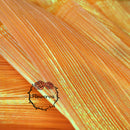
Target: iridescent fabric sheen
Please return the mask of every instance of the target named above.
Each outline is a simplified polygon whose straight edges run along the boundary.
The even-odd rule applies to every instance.
[[[53,0],[1,0],[0,5],[0,51],[1,57],[3,57],[18,73],[14,75],[15,80],[17,80],[17,74],[21,75],[22,81],[17,84],[21,86],[24,81],[24,89],[29,89],[29,83],[32,84],[40,80],[44,82],[52,82],[58,89],[60,98],[56,105],[55,113],[60,112],[58,117],[64,119],[64,124],[62,128],[56,124],[55,129],[69,129],[84,130],[88,129],[93,130],[97,129],[116,130],[126,130],[130,128],[129,124],[130,118],[130,109],[129,98],[130,94],[129,81],[130,74],[129,67],[129,46],[130,36],[129,38],[130,31],[129,20],[130,16],[127,3],[122,3],[117,0],[87,0],[89,1],[81,0]],[[5,86],[5,79],[2,78],[4,66],[2,65],[3,59],[0,65],[1,65],[1,71],[0,78],[2,86],[0,89],[0,93],[3,98],[1,101],[3,108],[12,103],[14,105],[22,103],[31,110],[30,114],[26,111],[27,117],[25,117],[26,121],[29,116],[33,116],[32,119],[35,119],[35,113],[32,109],[31,104],[25,103],[26,99],[23,100],[16,103],[8,101],[7,105],[4,101],[8,94],[14,97],[24,91],[18,89],[18,93],[14,90],[14,93],[6,92],[5,87],[8,91],[9,86]],[[7,116],[7,120],[4,120],[5,115],[1,113],[4,109],[0,108],[0,111],[3,129],[5,124],[11,124],[10,120],[11,116]],[[56,92],[50,89],[38,89],[37,91],[43,95],[52,95]],[[39,128],[49,128],[49,126],[42,125],[42,118],[45,119],[44,115],[42,116],[42,112],[39,112],[39,125],[36,123]],[[26,122],[22,124],[23,123],[19,123],[19,117],[17,121],[12,120],[12,124],[15,125],[27,126]],[[61,113],[70,121],[71,126],[67,121],[60,113]],[[48,101],[52,104],[53,100],[49,97]],[[10,109],[5,112],[9,115]],[[7,76],[11,75],[9,70]],[[11,87],[11,81],[9,76],[10,85]],[[12,88],[15,89],[12,82]],[[33,125],[35,125],[35,121],[33,120]],[[15,109],[12,110],[15,114]],[[54,127],[50,127],[51,130]]]

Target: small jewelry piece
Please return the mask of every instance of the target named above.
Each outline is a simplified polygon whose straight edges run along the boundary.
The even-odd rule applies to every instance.
[[[46,82],[46,83],[40,80],[36,82],[35,82],[33,86],[33,83],[28,93],[29,95],[29,103],[31,103],[35,109],[38,109],[46,111],[50,108],[55,107],[55,105],[60,97],[59,98],[58,88],[54,86],[51,82]],[[44,108],[38,107],[32,102],[31,97],[31,92],[33,87],[34,87],[41,90],[45,87],[45,88],[49,89],[53,89],[54,87],[55,93],[55,99],[53,104],[48,106],[49,107]]]

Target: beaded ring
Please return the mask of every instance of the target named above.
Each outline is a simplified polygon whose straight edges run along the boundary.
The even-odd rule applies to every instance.
[[[58,88],[54,86],[51,82],[46,82],[46,83],[40,80],[36,82],[35,81],[34,85],[32,83],[32,85],[28,93],[29,95],[29,103],[31,103],[35,109],[38,109],[46,111],[50,108],[55,107],[55,105],[60,97],[59,98],[58,92]],[[31,98],[31,94],[30,94],[32,90],[33,86],[36,88],[42,90],[44,87],[48,89],[53,89],[54,87],[55,90],[56,98],[53,104],[48,106],[49,107],[45,108],[44,109],[40,107],[36,107],[36,105],[32,102]]]

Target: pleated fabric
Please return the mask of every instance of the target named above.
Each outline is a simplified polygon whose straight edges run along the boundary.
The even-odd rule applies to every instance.
[[[50,81],[58,88],[60,100],[56,104],[56,108],[68,119],[75,129],[112,129],[110,130],[119,129],[129,129],[129,117],[130,113],[129,108],[129,97],[130,93],[129,88],[129,77],[130,73],[129,68],[129,44],[127,40],[129,39],[129,30],[127,18],[129,17],[128,11],[124,10],[127,14],[125,17],[125,23],[117,21],[125,16],[122,15],[114,18],[114,13],[107,1],[106,2],[96,1],[89,1],[90,7],[96,6],[95,8],[102,12],[100,15],[93,14],[82,7],[80,2],[68,1],[54,2],[50,3],[53,6],[49,6],[49,1],[42,4],[45,5],[40,7],[36,5],[36,0],[33,4],[29,1],[23,0],[20,1],[16,0],[1,0],[0,5],[0,18],[1,22],[0,39],[0,54],[31,84],[39,80],[45,81]],[[49,90],[38,90],[42,95],[47,94],[53,94],[56,92]],[[101,22],[101,19],[108,21],[106,22],[113,25],[110,26]],[[113,3],[115,7],[120,5],[117,1]],[[109,15],[106,13],[111,10],[113,14]],[[73,129],[69,124],[67,128]],[[108,10],[104,9],[107,5]],[[124,9],[122,5],[121,7],[122,11]],[[51,99],[47,100],[52,103]],[[46,9],[44,6],[47,4]]]

